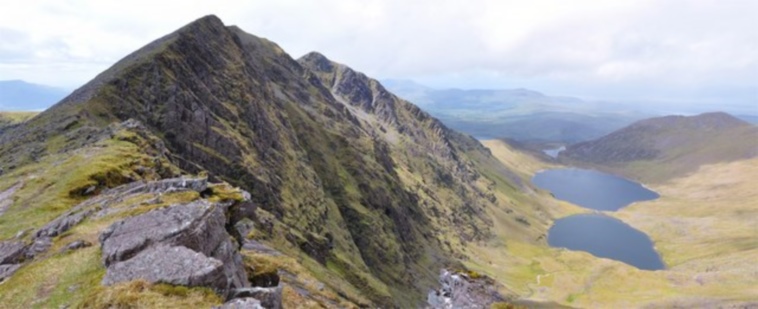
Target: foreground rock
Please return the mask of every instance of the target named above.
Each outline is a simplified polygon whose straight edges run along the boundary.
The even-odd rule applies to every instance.
[[[248,287],[249,283],[236,245],[225,229],[226,221],[223,204],[214,204],[204,200],[198,200],[189,203],[176,205],[153,211],[115,223],[101,234],[102,260],[107,267],[107,272],[102,284],[108,285],[140,278],[156,283],[163,283],[211,287],[224,296],[228,296],[232,289]]]
[[[159,245],[142,251],[134,257],[123,262],[112,264],[102,282],[105,285],[141,279],[151,282],[160,282],[174,285],[195,286],[211,286],[224,289],[227,285],[227,279],[224,275],[222,262],[216,259],[211,258],[182,246],[175,246]]]

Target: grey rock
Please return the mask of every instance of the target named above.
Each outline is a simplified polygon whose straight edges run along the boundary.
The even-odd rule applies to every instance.
[[[4,265],[0,265],[0,282],[2,282],[14,274],[21,266],[21,264],[6,264]]]
[[[465,274],[454,273],[444,269],[440,272],[439,281],[441,286],[439,289],[430,291],[427,297],[427,308],[440,309],[466,309],[489,308],[491,304],[507,300],[497,290],[496,283],[490,279],[483,278],[475,279],[468,278]]]
[[[249,239],[245,239],[242,247],[244,251],[245,250],[253,251],[259,253],[275,256],[281,256],[282,253],[266,245],[255,240]]]
[[[110,272],[112,267],[119,267],[119,274],[128,273],[126,266],[141,268],[139,263],[130,263],[134,258],[141,263],[158,259],[157,255],[170,253],[165,248],[157,252],[150,248],[159,246],[166,247],[183,247],[206,258],[218,261],[222,280],[204,275],[202,283],[189,277],[183,280],[194,284],[216,288],[223,295],[227,295],[230,289],[250,286],[236,244],[225,230],[226,218],[221,206],[201,199],[190,203],[176,205],[156,210],[115,223],[105,230],[100,236],[102,248],[102,260]],[[182,258],[178,256],[169,255],[162,258],[169,260]],[[108,282],[121,278],[128,278],[128,276],[113,276]],[[145,250],[150,250],[151,256],[142,256]],[[202,262],[199,258],[195,258],[195,262]],[[182,281],[178,279],[171,279],[175,282]],[[189,275],[185,273],[177,273],[181,275]],[[120,262],[130,262],[126,264]]]
[[[231,297],[234,298],[253,298],[258,299],[263,307],[271,309],[278,309],[282,308],[282,285],[279,285],[275,287],[255,287],[243,288],[234,290]]]
[[[0,215],[4,214],[7,210],[13,203],[12,195],[19,189],[24,185],[21,181],[13,186],[4,191],[0,191]],[[0,174],[2,174],[1,171]]]
[[[78,211],[75,207],[74,211],[65,214],[48,223],[37,231],[35,234],[35,238],[48,237],[55,237],[67,231],[74,226],[80,223],[92,213],[95,209],[89,209]]]
[[[233,299],[225,303],[221,306],[214,307],[214,309],[266,309],[262,306],[260,301],[254,298],[246,297],[248,298],[239,298]]]
[[[108,192],[119,191],[125,195],[143,193],[164,193],[177,191],[190,190],[200,192],[205,191],[208,187],[208,183],[207,178],[190,178],[180,177],[178,178],[173,178],[150,182],[138,181],[140,182],[134,182],[124,186],[113,189]]]
[[[0,243],[0,264],[13,264],[18,263],[23,261],[25,257],[25,246],[23,242],[17,241],[5,241]]]
[[[234,227],[241,237],[246,237],[254,228],[254,222],[246,217],[235,223]]]
[[[152,283],[166,283],[175,285],[212,287],[221,290],[226,289],[228,284],[223,271],[223,263],[217,259],[211,258],[182,246],[158,245],[142,251],[134,257],[125,261],[115,263],[108,268],[102,283],[108,285],[138,279],[143,279]]]
[[[92,246],[92,243],[89,242],[84,240],[77,240],[67,244],[63,249],[62,247],[61,252],[66,252]]]
[[[26,248],[25,255],[26,259],[31,259],[38,255],[47,251],[52,245],[52,239],[49,237],[40,237],[34,239],[34,242]]]

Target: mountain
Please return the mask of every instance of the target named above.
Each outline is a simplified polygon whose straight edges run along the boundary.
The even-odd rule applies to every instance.
[[[416,106],[393,95],[377,81],[314,52],[295,60],[274,43],[222,23],[216,16],[207,16],[151,43],[124,58],[48,110],[0,133],[0,251],[0,279],[9,282],[0,286],[0,301],[15,307],[48,306],[119,307],[127,298],[148,307],[219,304],[226,297],[248,302],[241,295],[252,295],[265,302],[276,292],[285,304],[313,304],[329,307],[421,307],[430,288],[437,287],[441,268],[465,269],[469,245],[496,241],[501,234],[535,246],[544,243],[544,234],[554,213],[535,202],[522,177],[506,167],[474,138],[451,130]],[[175,256],[195,267],[177,266]]]
[[[583,164],[606,169],[624,174],[637,179],[650,182],[659,182],[695,171],[701,165],[747,159],[758,156],[758,127],[725,113],[716,112],[690,116],[667,116],[648,119],[636,122],[622,129],[595,140],[571,145],[558,156],[560,160],[574,164]]]
[[[58,102],[67,95],[67,91],[49,86],[29,83],[19,80],[8,80],[6,81],[0,81],[0,111],[26,111],[43,110]]]
[[[526,142],[550,142],[573,143],[597,138],[645,117],[642,113],[620,111],[616,111],[602,103],[587,102],[576,98],[548,96],[538,92],[526,89],[476,89],[472,90],[450,89],[433,89],[411,81],[397,80],[389,80],[387,87],[400,96],[420,106],[452,128],[483,139],[506,138]]]

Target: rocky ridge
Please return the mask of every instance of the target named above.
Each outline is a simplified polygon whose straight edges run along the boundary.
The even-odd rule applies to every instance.
[[[98,229],[99,239],[74,239],[101,243],[104,290],[124,287],[138,278],[157,284],[210,287],[223,297],[257,297],[265,308],[267,296],[283,294],[278,286],[247,287],[249,282],[279,282],[277,271],[258,272],[248,267],[280,251],[282,261],[295,256],[298,262],[279,266],[313,275],[329,284],[316,291],[340,291],[336,297],[296,289],[296,296],[328,306],[344,301],[363,306],[412,307],[420,305],[427,288],[437,285],[435,273],[444,265],[455,264],[465,256],[465,244],[493,238],[488,211],[499,211],[499,199],[508,197],[500,188],[517,186],[504,179],[484,175],[504,169],[475,139],[452,131],[416,107],[392,95],[375,80],[315,53],[295,61],[276,45],[208,15],[148,45],[125,58],[49,110],[0,134],[0,167],[16,176],[29,167],[106,154],[106,160],[92,175],[65,188],[67,206],[47,202],[51,213],[61,214],[50,220],[43,218],[24,224],[38,231],[23,241],[48,240],[32,247],[41,252],[67,245],[60,243],[70,234],[92,236],[88,231]],[[208,181],[242,188],[231,201],[202,180],[174,177],[184,174],[207,174]],[[30,189],[26,185],[15,194],[6,214],[18,216],[27,202]],[[534,227],[516,224],[517,230],[535,234]],[[198,266],[196,272],[182,267],[184,262]],[[171,255],[185,257],[182,261],[162,259]],[[165,272],[153,272],[154,265],[161,265]],[[26,268],[44,261],[36,257]],[[261,242],[276,249],[261,250]],[[515,219],[521,209],[507,213]]]

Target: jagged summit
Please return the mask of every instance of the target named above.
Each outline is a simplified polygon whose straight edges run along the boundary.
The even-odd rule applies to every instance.
[[[304,55],[298,59],[298,62],[316,72],[331,72],[334,70],[335,64],[330,60],[320,53],[315,51],[313,51]]]

